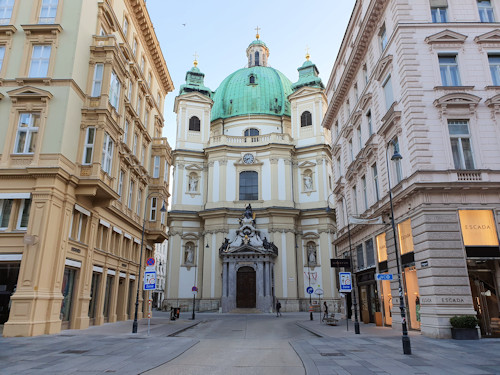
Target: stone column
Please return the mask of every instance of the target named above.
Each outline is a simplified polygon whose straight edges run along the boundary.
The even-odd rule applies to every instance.
[[[223,267],[222,284],[223,282],[222,291],[222,295],[223,297],[227,297],[228,293],[227,283],[228,279],[228,270],[227,272],[228,263],[224,261],[223,263]]]
[[[264,264],[264,296],[268,296],[269,294],[269,287],[270,283],[269,274],[269,265],[268,261],[265,261]]]
[[[264,295],[264,277],[263,266],[263,262],[258,262],[256,266],[256,279],[257,297],[263,297]]]

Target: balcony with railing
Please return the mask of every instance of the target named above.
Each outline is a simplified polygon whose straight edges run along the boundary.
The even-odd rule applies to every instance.
[[[263,146],[269,144],[291,144],[293,140],[291,136],[287,134],[281,133],[270,133],[254,136],[236,136],[218,135],[210,137],[210,139],[208,143],[208,147],[221,146],[219,145],[238,146],[250,146],[248,147]]]

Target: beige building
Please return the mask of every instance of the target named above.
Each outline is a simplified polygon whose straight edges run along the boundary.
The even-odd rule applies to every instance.
[[[2,83],[0,92],[0,168],[0,323],[4,323],[3,336],[28,336],[56,333],[65,328],[83,329],[89,326],[133,318],[134,306],[138,283],[143,219],[145,224],[143,260],[153,255],[154,244],[166,239],[166,217],[160,213],[162,202],[168,198],[168,171],[171,155],[167,140],[162,137],[164,97],[174,88],[149,16],[144,0],[7,0],[0,3],[0,74]],[[139,301],[141,318],[144,295],[141,290]]]
[[[258,35],[241,56],[247,66],[229,74],[214,93],[203,84],[204,75],[196,65],[186,74],[186,84],[181,86],[174,108],[177,115],[177,137],[174,158],[172,205],[169,214],[169,240],[166,299],[168,304],[191,310],[193,286],[198,287],[196,309],[227,312],[239,308],[254,308],[266,312],[270,312],[278,299],[285,311],[307,310],[310,302],[306,289],[322,290],[332,310],[338,308],[339,298],[335,275],[328,263],[333,253],[334,217],[326,212],[327,199],[332,190],[330,138],[329,131],[320,126],[327,105],[322,83],[315,65],[309,59],[300,67],[298,81],[293,83],[279,71],[268,65],[270,50]],[[319,300],[318,295],[312,294],[312,302]]]
[[[329,105],[323,124],[332,134],[338,232],[334,241],[338,256],[349,256],[347,216],[366,218],[381,217],[390,224],[389,184],[393,191],[398,251],[401,262],[408,327],[433,337],[450,338],[450,316],[472,314],[478,316],[483,337],[500,335],[499,297],[500,276],[498,236],[500,217],[500,128],[499,120],[500,94],[500,2],[481,0],[358,0],[326,89]],[[395,247],[391,225],[350,224],[361,320],[401,328]],[[374,273],[389,273],[395,275],[395,281],[376,281]],[[403,156],[401,161],[390,160],[396,150]]]

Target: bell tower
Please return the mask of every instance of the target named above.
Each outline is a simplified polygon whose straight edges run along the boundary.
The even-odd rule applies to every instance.
[[[265,43],[260,40],[259,29],[261,28],[257,27],[256,30],[257,30],[256,39],[248,46],[246,51],[248,60],[248,67],[261,66],[266,67],[269,55],[269,50]]]

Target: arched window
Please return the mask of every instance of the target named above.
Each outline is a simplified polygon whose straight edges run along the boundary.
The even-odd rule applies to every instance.
[[[239,186],[239,200],[247,201],[250,200],[258,200],[258,173],[254,171],[245,171],[240,173]]]
[[[259,52],[257,52],[259,51],[255,52],[255,66],[259,66],[260,65],[259,58]]]
[[[198,117],[194,116],[192,116],[189,120],[189,130],[192,131],[200,131],[200,120]]]
[[[250,75],[249,79],[249,83],[251,84],[255,84],[255,77],[254,75]]]
[[[258,136],[259,134],[259,130],[254,128],[248,128],[250,129],[246,129],[244,133],[244,136]]]
[[[310,112],[308,111],[304,111],[301,116],[301,127],[310,126],[312,125],[312,116]]]

